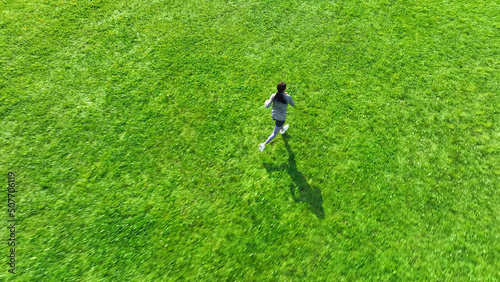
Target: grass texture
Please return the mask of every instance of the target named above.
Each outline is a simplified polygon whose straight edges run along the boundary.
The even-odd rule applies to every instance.
[[[322,1],[267,0],[234,1],[4,0],[0,2],[0,172],[6,187],[8,171],[15,171],[18,190],[17,215],[16,275],[0,270],[0,280],[37,281],[236,281],[387,281],[492,281],[500,279],[500,97],[500,32],[499,1],[487,0],[424,0]],[[259,153],[258,144],[265,141],[275,126],[264,102],[282,80],[297,106],[288,110],[289,130]],[[0,216],[7,221],[6,199]],[[7,228],[2,228],[1,238],[8,238]],[[2,252],[7,256],[9,248],[5,242]]]

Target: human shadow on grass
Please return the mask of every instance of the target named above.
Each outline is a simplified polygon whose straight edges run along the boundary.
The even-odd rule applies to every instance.
[[[317,218],[324,218],[325,216],[324,210],[322,206],[323,202],[321,191],[319,188],[310,186],[302,173],[298,170],[296,165],[295,156],[288,143],[289,137],[287,133],[282,136],[289,155],[288,162],[277,166],[273,164],[265,163],[263,164],[269,174],[271,174],[276,171],[286,170],[294,183],[290,187],[290,192],[293,199],[296,203],[306,203],[309,207],[310,211],[315,214]]]

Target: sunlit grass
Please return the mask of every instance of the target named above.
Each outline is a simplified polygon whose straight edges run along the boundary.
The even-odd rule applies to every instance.
[[[175,4],[170,1],[5,1],[0,4],[0,58],[1,172],[15,171],[20,192],[16,278],[22,281],[59,280],[151,281],[156,280],[366,280],[496,280],[500,266],[500,198],[498,193],[500,172],[499,85],[500,40],[497,1],[455,1],[310,1],[183,1]],[[288,111],[289,132],[276,138],[261,154],[257,148],[274,129],[270,111],[263,103],[283,80],[297,105]],[[1,279],[11,278],[6,265]]]

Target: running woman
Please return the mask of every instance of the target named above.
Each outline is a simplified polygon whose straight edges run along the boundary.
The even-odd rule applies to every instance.
[[[275,127],[273,132],[268,138],[265,143],[259,144],[259,151],[262,152],[267,144],[272,141],[279,131],[283,135],[289,127],[288,123],[284,126],[286,118],[287,108],[288,104],[295,106],[294,102],[291,96],[286,92],[284,92],[286,88],[286,84],[284,82],[280,82],[277,87],[278,92],[271,95],[269,99],[265,101],[265,107],[268,108],[273,104],[272,111],[272,117],[275,122]]]

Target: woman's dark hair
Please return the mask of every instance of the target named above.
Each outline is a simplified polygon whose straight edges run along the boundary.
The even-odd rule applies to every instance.
[[[283,95],[286,88],[286,84],[284,82],[280,82],[277,87],[278,92],[277,92],[275,96],[275,100],[276,100],[281,103],[286,104],[287,104],[287,101],[285,99],[284,95]]]

